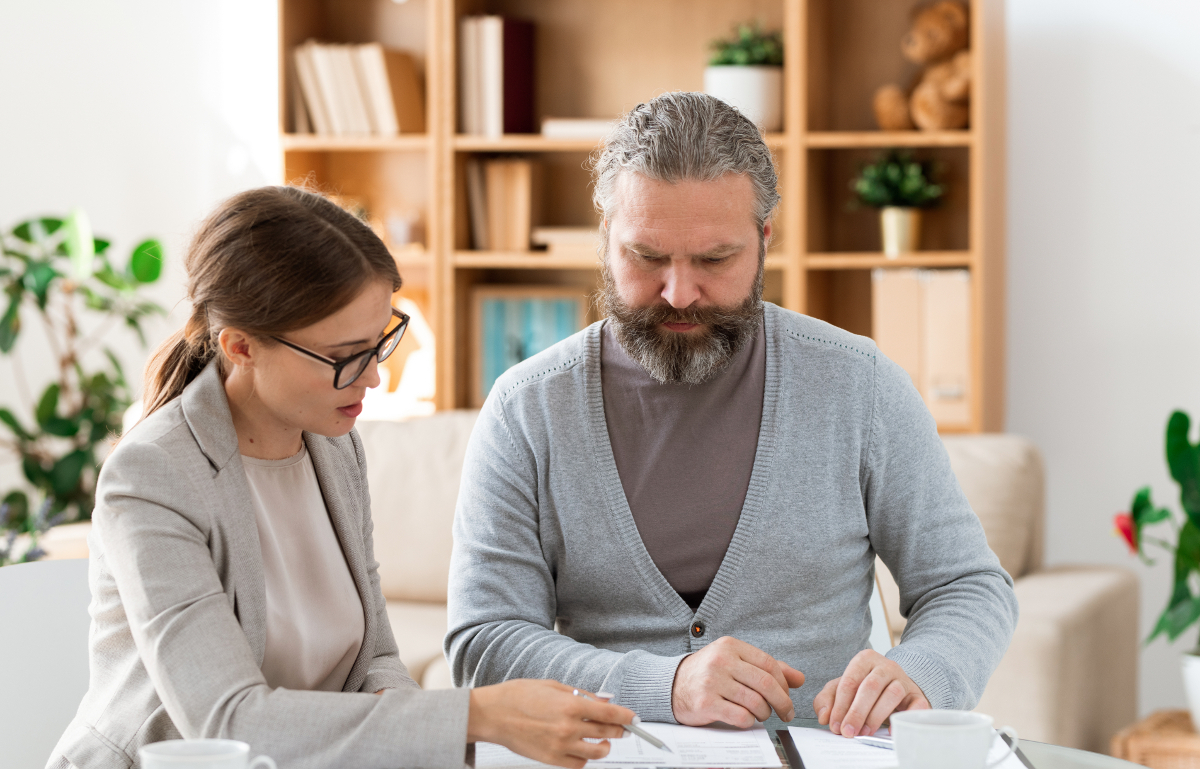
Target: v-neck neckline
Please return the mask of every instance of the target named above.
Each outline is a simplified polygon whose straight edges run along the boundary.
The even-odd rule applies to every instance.
[[[695,613],[673,588],[654,562],[644,544],[627,500],[617,467],[605,416],[601,375],[601,339],[604,323],[596,323],[588,332],[584,373],[589,415],[588,421],[595,460],[605,492],[609,516],[620,536],[624,546],[632,556],[642,582],[664,610],[686,624],[697,618],[709,619],[718,612],[733,588],[740,568],[755,542],[762,511],[762,504],[774,460],[775,430],[779,390],[779,353],[776,334],[777,319],[770,304],[763,303],[763,318],[766,349],[766,367],[762,413],[754,462],[748,487],[736,528],[716,574],[704,598]]]

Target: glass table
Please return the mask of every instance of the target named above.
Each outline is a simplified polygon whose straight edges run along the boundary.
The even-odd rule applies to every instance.
[[[1130,762],[1104,755],[1081,750],[1022,740],[1019,746],[1019,755],[1029,769],[1145,769]],[[792,767],[787,755],[775,734],[776,730],[792,726],[828,729],[819,725],[815,719],[795,719],[788,724],[784,724],[773,716],[764,725],[768,730],[776,744],[785,767],[792,769],[803,769],[803,767]]]

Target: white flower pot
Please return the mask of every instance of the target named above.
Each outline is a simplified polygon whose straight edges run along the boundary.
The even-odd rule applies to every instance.
[[[738,109],[765,132],[773,132],[782,130],[783,67],[779,66],[748,66],[723,65],[706,67],[704,77],[704,89],[706,93],[719,99]]]
[[[880,208],[881,233],[884,253],[887,258],[895,258],[902,254],[915,252],[919,249],[920,236],[921,214],[919,209],[908,207],[889,207]]]
[[[1194,724],[1200,724],[1200,656],[1190,653],[1184,653],[1182,657],[1182,670],[1184,686],[1192,718]]]

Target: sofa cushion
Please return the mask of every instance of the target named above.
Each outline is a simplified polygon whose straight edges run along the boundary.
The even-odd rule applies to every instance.
[[[990,547],[995,552],[1003,567],[1014,579],[1041,567],[1044,494],[1043,464],[1039,452],[1028,440],[1015,435],[986,434],[980,435],[945,436],[943,440],[954,472],[972,508],[981,521]]]
[[[410,675],[415,681],[420,682],[431,664],[444,660],[442,645],[447,629],[447,609],[445,603],[426,603],[399,601],[387,601],[386,608],[390,624],[397,643],[400,659],[407,667]]]
[[[374,552],[379,564],[382,593],[390,600],[446,602],[452,540],[452,523],[467,442],[477,417],[477,411],[445,411],[426,418],[397,422],[359,422],[358,429],[366,452],[368,481],[372,500]]]

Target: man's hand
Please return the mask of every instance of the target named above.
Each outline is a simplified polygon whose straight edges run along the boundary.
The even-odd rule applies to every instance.
[[[802,685],[805,678],[803,673],[740,640],[726,636],[684,659],[677,669],[672,691],[672,709],[677,722],[685,725],[700,726],[718,721],[747,729],[757,721],[767,720],[773,709],[784,722],[794,718],[794,707],[788,690]]]
[[[517,680],[471,689],[467,731],[467,742],[483,741],[501,744],[519,754],[540,762],[575,769],[581,769],[588,760],[604,758],[610,751],[609,739],[622,738],[625,733],[621,725],[634,723],[636,715],[626,708],[573,695],[573,688],[553,680]]]
[[[831,732],[848,737],[873,734],[894,711],[930,709],[931,705],[921,690],[904,672],[899,665],[873,650],[863,650],[852,659],[841,677],[830,680],[813,701],[820,725],[829,724]]]

